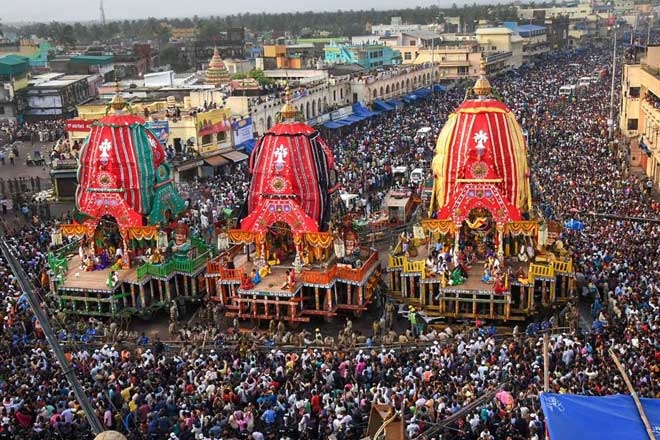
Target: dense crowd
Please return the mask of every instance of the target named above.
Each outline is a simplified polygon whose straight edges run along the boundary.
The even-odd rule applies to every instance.
[[[19,123],[13,121],[3,123],[0,127],[0,143],[11,144],[18,141],[29,142],[33,144],[37,142],[45,143],[46,142],[55,142],[64,136],[64,120],[47,120],[45,121],[25,122]]]
[[[543,381],[540,339],[532,333],[503,338],[481,325],[439,332],[422,328],[417,345],[391,350],[378,345],[385,337],[375,329],[367,345],[348,350],[272,347],[257,336],[246,336],[239,348],[225,349],[221,338],[205,349],[198,345],[176,354],[166,352],[163,344],[144,335],[135,341],[139,348],[124,349],[121,342],[91,348],[83,343],[96,331],[93,322],[81,321],[58,333],[67,348],[68,356],[104,426],[121,431],[133,439],[362,439],[372,404],[389,404],[402,413],[408,438],[465,439],[542,439],[545,428],[538,398]],[[607,133],[607,84],[595,84],[589,97],[568,101],[557,96],[557,89],[567,76],[582,77],[609,63],[608,53],[595,48],[582,54],[553,54],[533,65],[491,80],[496,90],[517,115],[528,135],[534,185],[549,215],[563,221],[573,216],[585,224],[583,231],[566,231],[562,237],[575,262],[580,296],[592,303],[589,327],[551,337],[550,355],[551,389],[557,392],[596,395],[627,392],[608,355],[608,349],[614,349],[629,369],[631,380],[640,395],[654,397],[659,389],[660,261],[660,224],[632,221],[628,217],[656,217],[641,180],[629,172],[627,146],[612,147]],[[3,398],[0,419],[0,438],[90,438],[84,416],[5,264],[0,264],[3,285],[0,348],[5,362],[0,363],[0,393]],[[459,104],[465,91],[459,88],[357,126],[341,136],[330,134],[326,138],[336,154],[346,190],[372,196],[396,183],[387,168],[430,159],[434,141],[414,138],[421,126],[431,126],[437,133],[449,112]],[[191,207],[190,222],[202,233],[228,209],[236,210],[245,197],[247,172],[244,165],[230,168],[220,177],[182,187]],[[6,232],[37,286],[44,281],[41,274],[50,240],[50,226],[35,226]],[[500,391],[444,427],[437,425],[490,390]],[[40,289],[45,305],[53,301]],[[621,216],[612,220],[593,213]],[[310,346],[321,338],[311,337]]]

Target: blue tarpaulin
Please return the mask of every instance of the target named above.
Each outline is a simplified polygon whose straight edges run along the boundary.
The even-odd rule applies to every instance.
[[[426,98],[432,94],[432,92],[430,88],[422,88],[420,89],[416,90],[412,93],[418,98]]]
[[[383,100],[375,99],[373,102],[374,106],[379,109],[383,111],[390,111],[395,109],[395,107],[382,101]]]
[[[380,112],[374,112],[369,109],[358,102],[358,103],[353,104],[353,108],[354,114],[355,115],[362,117],[364,119],[377,115]]]
[[[385,102],[395,107],[396,108],[400,108],[404,106],[403,102],[399,100],[392,99],[387,101]]]
[[[601,397],[570,395],[564,394],[542,393],[540,397],[541,406],[547,421],[549,436],[551,440],[561,440],[578,438],[582,440],[599,440],[603,439],[634,440],[648,438],[643,422],[631,396],[627,395],[616,395]],[[660,399],[640,398],[642,406],[651,425],[656,438],[660,438]]]
[[[361,116],[354,114],[341,119],[341,121],[346,121],[351,124],[357,122],[361,121],[366,118]]]
[[[236,150],[240,150],[241,149],[245,150],[246,153],[250,154],[256,145],[257,139],[251,139],[249,140],[244,142],[238,146],[237,145]]]
[[[331,129],[335,129],[339,128],[343,126],[343,124],[339,124],[335,121],[328,121],[322,124],[326,128]]]
[[[433,87],[433,91],[438,92],[444,92],[448,89],[444,86],[439,84],[435,84]]]
[[[414,94],[409,94],[404,96],[403,100],[408,103],[415,101],[418,99],[418,96]]]

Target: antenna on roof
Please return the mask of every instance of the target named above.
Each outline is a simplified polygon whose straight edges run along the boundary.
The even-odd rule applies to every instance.
[[[100,20],[102,25],[105,26],[106,24],[106,18],[104,9],[103,0],[100,0]]]

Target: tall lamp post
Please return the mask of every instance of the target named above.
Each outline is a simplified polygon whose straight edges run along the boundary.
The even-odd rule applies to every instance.
[[[617,30],[618,26],[616,24],[613,28],[614,32],[613,45],[612,66],[611,79],[610,102],[610,109],[608,123],[608,138],[610,141],[613,139],[614,129],[614,93],[615,83],[616,61]]]

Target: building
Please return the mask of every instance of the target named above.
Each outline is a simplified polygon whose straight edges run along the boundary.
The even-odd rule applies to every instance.
[[[4,42],[0,43],[0,56],[5,55],[17,55],[27,57],[31,68],[34,69],[43,69],[48,67],[48,55],[54,48],[46,41],[38,41],[30,39],[22,39],[10,42]]]
[[[367,43],[355,45],[353,44],[342,44],[332,43],[324,47],[324,62],[327,64],[357,64],[366,69],[371,69],[388,65],[397,64],[396,60],[400,58],[400,53],[385,45],[381,44],[373,44]]]
[[[649,46],[646,57],[642,59],[640,64],[624,64],[621,85],[621,109],[618,124],[622,134],[630,145],[631,164],[640,166],[653,181],[655,188],[660,188],[660,46]]]
[[[64,119],[73,117],[76,112],[76,106],[87,102],[91,99],[90,92],[89,75],[65,75],[58,78],[28,87],[22,91],[21,98],[23,101],[24,109],[23,114],[26,120],[55,119]]]
[[[419,24],[408,24],[403,22],[401,17],[391,17],[391,21],[390,25],[386,24],[372,25],[370,30],[372,34],[382,36],[388,36],[399,33],[404,32],[411,32],[423,30],[424,26]]]
[[[551,18],[561,16],[566,16],[572,21],[584,20],[593,14],[593,7],[591,2],[584,2],[583,3],[567,5],[546,7],[547,8],[533,6],[530,4],[523,4],[516,6],[518,15],[521,22],[528,22],[537,19],[541,17],[546,18]]]
[[[421,49],[418,53],[412,64],[416,65],[430,63],[436,66],[436,81],[453,80],[469,77],[477,77],[479,70],[481,59],[481,53],[479,45],[475,42],[469,43],[465,43],[457,45],[445,45],[436,47],[432,49]]]
[[[193,27],[194,28],[170,28],[170,42],[175,42],[192,41],[196,38],[197,34],[197,30]]]
[[[547,39],[547,35],[548,31],[546,27],[533,24],[519,25],[514,22],[503,22],[504,27],[508,28],[517,33],[522,39],[523,60],[525,59],[549,52],[550,48]]]
[[[381,37],[381,41],[386,45],[401,54],[401,64],[413,64],[422,50],[426,49],[429,50],[443,44],[443,37],[439,34],[426,30],[418,30],[416,31],[402,32],[397,34],[393,34],[385,37]]]
[[[7,55],[0,58],[0,120],[5,119],[15,119],[21,111],[21,101],[16,99],[17,92],[19,92],[28,86],[29,60],[25,57],[14,55]]]
[[[475,35],[485,59],[487,72],[490,73],[521,67],[523,60],[523,49],[522,45],[523,39],[512,30],[505,27],[488,27],[476,29]]]
[[[315,67],[318,59],[322,57],[322,53],[313,42],[292,45],[274,44],[263,46],[263,56],[257,59],[257,67],[264,70],[273,69],[307,69]]]

